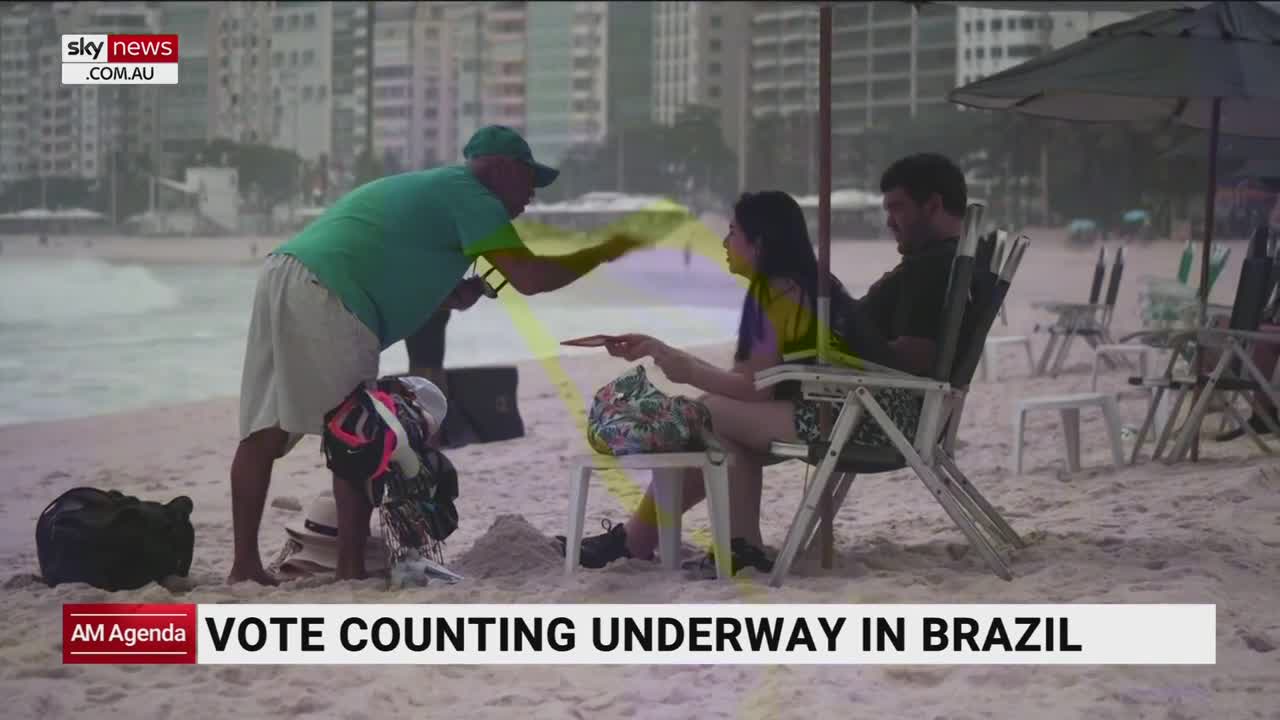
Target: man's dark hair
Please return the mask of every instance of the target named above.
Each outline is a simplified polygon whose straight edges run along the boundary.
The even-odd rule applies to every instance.
[[[880,187],[882,193],[887,193],[896,188],[900,188],[918,204],[923,204],[935,193],[940,196],[943,207],[947,213],[955,217],[964,217],[967,201],[967,186],[963,172],[946,156],[935,153],[921,153],[902,158],[891,165],[882,175]]]

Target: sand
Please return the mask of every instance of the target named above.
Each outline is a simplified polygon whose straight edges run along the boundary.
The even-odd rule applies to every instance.
[[[1029,379],[1020,350],[1008,350],[997,382],[975,383],[965,415],[957,461],[1032,545],[1014,558],[1014,583],[991,576],[920,483],[908,471],[861,478],[838,518],[836,568],[823,572],[807,557],[785,587],[771,590],[758,575],[727,585],[668,574],[643,561],[618,562],[603,570],[561,576],[550,537],[565,532],[570,458],[589,451],[578,419],[595,389],[629,365],[601,354],[521,364],[520,405],[527,437],[448,452],[460,475],[460,527],[447,543],[445,561],[469,577],[465,582],[389,593],[379,580],[338,583],[319,577],[274,588],[223,584],[232,548],[227,472],[236,438],[235,398],[89,419],[0,428],[0,475],[8,490],[0,499],[0,689],[7,718],[127,717],[148,718],[511,718],[813,718],[843,715],[884,718],[1280,718],[1280,615],[1275,600],[1280,578],[1280,465],[1247,442],[1206,443],[1201,463],[1111,468],[1100,417],[1082,412],[1084,471],[1066,473],[1056,413],[1033,414],[1027,425],[1026,472],[1019,478],[1010,471],[1011,403],[1020,396],[1087,391],[1089,354],[1078,347],[1058,379]],[[105,600],[155,602],[840,602],[1184,602],[1218,604],[1217,666],[1184,668],[1120,667],[203,667],[65,666],[60,662],[61,603]],[[150,499],[194,498],[197,547],[189,579],[113,594],[82,586],[45,587],[30,576],[37,571],[33,534],[36,515],[57,493],[80,484],[115,488]],[[1039,318],[1029,303],[1045,299],[1084,299],[1093,255],[1039,239],[1015,283],[1006,333],[1027,332]],[[267,558],[283,541],[284,526],[330,483],[316,439],[308,437],[277,469],[260,536]],[[764,537],[776,549],[799,499],[803,465],[788,463],[767,469],[763,507]],[[1132,247],[1116,327],[1135,328],[1138,275],[1173,273],[1179,246]],[[892,263],[894,251],[885,244],[841,243],[833,251],[835,268],[847,284],[866,285]],[[602,518],[622,521],[629,505],[596,482],[588,502],[587,530],[596,532]],[[1214,300],[1229,303],[1242,249],[1238,247]],[[686,544],[707,528],[704,508],[686,517]],[[1145,402],[1128,397],[1120,404],[1125,423],[1139,423]],[[696,350],[710,361],[728,363],[732,348],[717,345]],[[1121,389],[1123,373],[1107,373],[1102,388]],[[653,369],[652,378],[665,389],[680,392]]]

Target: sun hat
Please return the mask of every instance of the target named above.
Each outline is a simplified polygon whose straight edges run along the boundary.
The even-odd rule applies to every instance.
[[[303,564],[329,570],[335,569],[337,565],[337,512],[336,503],[331,491],[325,491],[313,498],[305,515],[286,526],[286,533],[300,547],[297,551],[290,554],[284,564]],[[365,558],[366,569],[372,573],[387,569],[386,548],[381,525],[375,513],[370,540],[366,543]]]
[[[533,168],[535,172],[535,187],[541,188],[552,184],[558,176],[559,170],[535,161],[530,147],[523,137],[512,128],[502,125],[490,125],[481,128],[474,133],[463,149],[463,158],[468,159],[486,156],[503,156],[518,159]]]

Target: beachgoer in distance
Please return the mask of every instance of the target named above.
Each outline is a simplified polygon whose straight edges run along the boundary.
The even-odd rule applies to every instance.
[[[377,378],[380,352],[418,329],[442,305],[460,310],[472,306],[485,291],[482,278],[460,279],[477,257],[485,257],[519,293],[528,295],[556,290],[647,243],[631,236],[615,235],[602,244],[562,256],[536,256],[525,247],[512,224],[532,199],[535,188],[549,186],[559,172],[535,161],[526,141],[510,127],[490,126],[477,130],[464,149],[465,164],[388,176],[357,188],[333,204],[326,213],[267,256],[256,290],[242,378],[239,444],[230,470],[235,558],[227,581],[277,582],[263,568],[258,546],[259,527],[274,465],[305,434],[322,435],[324,414],[338,405],[359,383]],[[364,576],[364,547],[372,509],[356,484],[334,477],[333,488],[338,510],[338,579]]]
[[[763,467],[775,461],[767,454],[772,441],[811,442],[819,439],[817,403],[804,400],[796,386],[761,391],[754,388],[754,373],[781,364],[784,353],[816,347],[816,303],[818,268],[802,210],[791,196],[777,191],[743,195],[735,206],[725,243],[730,270],[751,280],[743,305],[733,368],[722,369],[646,335],[626,335],[606,348],[612,355],[633,361],[649,356],[669,380],[699,388],[712,417],[712,429],[729,454],[732,565],[735,573],[746,566],[768,572],[773,565],[764,553],[759,521]],[[877,281],[859,301],[852,300],[837,280],[832,278],[832,328],[836,332],[856,321],[870,322],[898,369],[922,375],[932,371],[951,264],[962,228],[967,195],[964,174],[946,157],[931,154],[910,156],[893,164],[880,181],[888,223],[903,257],[900,263]],[[623,524],[605,522],[606,532],[582,540],[581,565],[597,569],[619,558],[650,558],[657,546],[657,516],[651,487],[632,516]],[[919,395],[900,389],[876,390],[874,396],[908,437],[914,433],[922,403]],[[875,447],[890,444],[880,427],[871,420],[859,424],[852,442]],[[683,508],[687,510],[705,497],[698,470],[691,470],[683,483]],[[715,568],[712,556],[703,560],[703,568]]]

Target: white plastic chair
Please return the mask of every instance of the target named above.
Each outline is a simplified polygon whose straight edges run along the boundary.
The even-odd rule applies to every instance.
[[[659,555],[663,566],[671,571],[680,569],[682,518],[681,469],[698,468],[702,472],[713,539],[713,547],[718,579],[725,582],[733,577],[730,531],[728,457],[718,463],[713,461],[707,452],[662,453],[615,456],[596,454],[578,457],[574,460],[570,480],[569,520],[565,549],[565,574],[575,573],[579,565],[587,501],[592,473],[597,470],[621,469],[653,471],[654,491],[658,517],[659,541]]]

